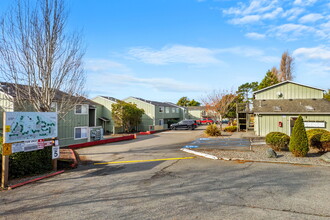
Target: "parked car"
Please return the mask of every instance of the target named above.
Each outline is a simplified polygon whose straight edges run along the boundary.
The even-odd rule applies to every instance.
[[[210,118],[204,118],[196,121],[198,122],[196,123],[203,124],[213,124],[214,122],[214,120]]]
[[[177,123],[171,124],[170,127],[171,130],[184,129],[194,130],[197,126],[197,122],[196,124],[195,120],[183,120]]]
[[[222,119],[222,123],[224,124],[228,124],[229,123],[229,119],[225,118],[226,119]]]

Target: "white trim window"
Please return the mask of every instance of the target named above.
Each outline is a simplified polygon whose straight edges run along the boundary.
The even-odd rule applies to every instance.
[[[172,113],[176,113],[176,108],[172,108]]]
[[[81,114],[83,115],[88,114],[88,105],[86,104],[79,104],[75,105],[75,114]]]
[[[89,127],[75,127],[74,130],[74,140],[84,139],[87,138],[88,128]]]
[[[179,113],[179,108],[176,108],[176,113]]]
[[[170,107],[165,107],[165,113],[170,113]]]
[[[58,110],[57,106],[58,108],[57,102],[52,102],[51,105],[51,111],[53,112],[57,112]]]
[[[159,112],[162,113],[164,112],[164,107],[163,106],[159,106]]]

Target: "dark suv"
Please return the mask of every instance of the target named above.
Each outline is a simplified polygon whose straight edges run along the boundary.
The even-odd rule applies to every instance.
[[[183,120],[177,123],[173,124],[170,125],[170,129],[174,130],[181,129],[185,129],[194,130],[197,126],[196,122],[193,120]]]

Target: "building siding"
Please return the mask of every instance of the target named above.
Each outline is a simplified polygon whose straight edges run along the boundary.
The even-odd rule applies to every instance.
[[[138,130],[143,131],[147,131],[152,130],[154,129],[150,129],[150,126],[155,126],[156,124],[155,119],[155,110],[156,112],[155,106],[151,104],[138,99],[132,98],[134,97],[130,97],[123,100],[126,102],[132,103],[137,105],[137,107],[142,109],[146,112],[142,115],[141,123],[139,126]]]
[[[293,117],[297,117],[300,115],[294,114],[290,114],[288,115],[260,115],[255,116],[255,131],[257,135],[262,136],[266,136],[268,133],[273,132],[281,132],[291,136],[290,119]],[[304,121],[325,121],[325,122],[326,127],[321,129],[325,129],[329,131],[330,131],[330,116],[326,115],[302,115]],[[278,126],[278,122],[282,122],[284,126],[280,127]],[[311,128],[306,128],[306,130],[313,129]]]
[[[103,117],[107,118],[111,121],[109,122],[105,122],[104,125],[104,129],[105,133],[113,133],[114,128],[115,129],[115,133],[121,132],[123,131],[122,127],[115,127],[115,124],[112,118],[112,104],[116,104],[117,103],[113,101],[99,96],[94,98],[91,100],[101,105],[98,109],[97,107],[97,125],[99,126],[103,126],[103,122],[98,118]]]
[[[323,91],[321,90],[316,89],[292,83],[285,83],[287,84],[282,84],[280,85],[255,94],[255,99],[306,99],[322,99],[323,97]],[[279,98],[277,93],[282,93],[283,97]]]

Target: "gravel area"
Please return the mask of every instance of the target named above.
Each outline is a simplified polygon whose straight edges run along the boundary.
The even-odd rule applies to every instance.
[[[310,151],[306,157],[294,157],[291,152],[287,151],[276,152],[278,156],[277,158],[268,158],[266,154],[266,149],[271,148],[266,145],[262,145],[258,146],[253,146],[251,151],[228,150],[210,149],[192,149],[195,151],[201,152],[216,156],[216,157],[224,159],[238,159],[245,160],[260,161],[284,163],[291,163],[304,164],[313,165],[330,166],[330,164],[320,159],[321,153],[318,153],[312,149]]]

